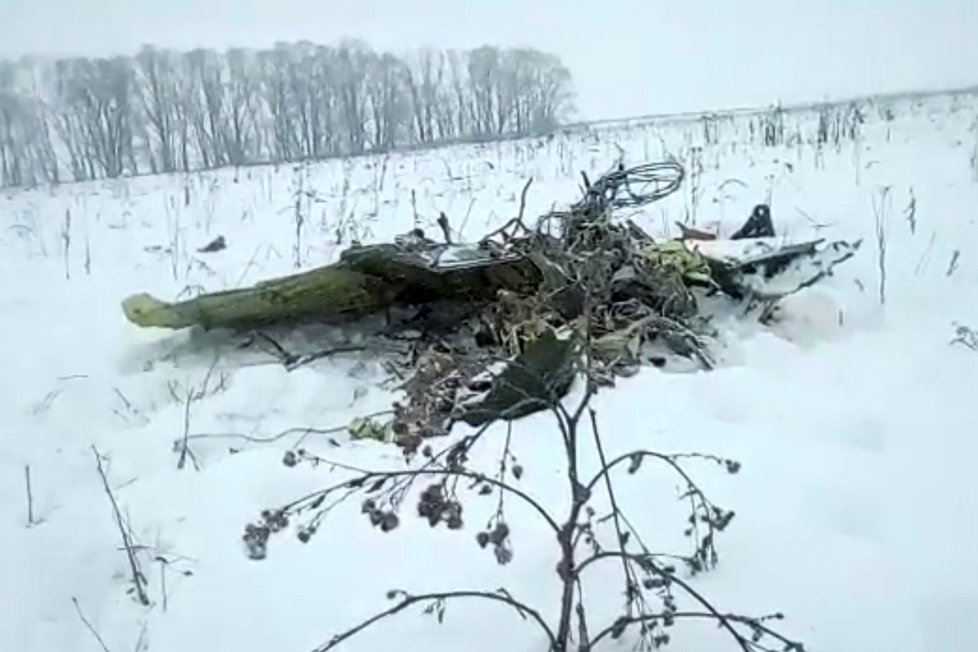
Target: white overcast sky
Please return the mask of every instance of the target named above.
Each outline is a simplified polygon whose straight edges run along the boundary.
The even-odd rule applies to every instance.
[[[377,49],[404,50],[415,46],[472,47],[485,43],[532,46],[559,54],[574,75],[580,118],[598,118],[811,100],[885,91],[978,84],[978,0],[211,0],[209,0],[0,0],[0,56],[13,57],[28,53],[101,55],[134,52],[144,43],[181,48],[271,45],[275,42],[302,39],[328,43],[345,36],[361,37]]]

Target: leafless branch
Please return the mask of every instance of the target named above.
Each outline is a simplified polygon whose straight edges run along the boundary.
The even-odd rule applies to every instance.
[[[313,652],[326,652],[378,622],[419,603],[442,603],[447,600],[464,599],[477,599],[498,602],[512,607],[524,620],[528,618],[534,622],[547,637],[551,650],[557,649],[557,641],[552,631],[538,611],[511,597],[508,592],[466,591],[455,591],[414,595],[396,591],[392,591],[388,594],[391,599],[402,598],[396,605],[375,615],[356,626],[331,638],[329,642],[316,648]]]
[[[878,286],[879,301],[882,306],[886,301],[886,290],[887,272],[886,265],[887,243],[887,224],[889,209],[889,197],[890,187],[886,186],[878,189],[873,196],[873,206],[876,242],[877,246]]]
[[[99,475],[102,481],[104,490],[110,501],[113,513],[127,557],[130,568],[131,578],[136,595],[140,603],[144,605],[149,605],[150,601],[145,591],[146,580],[140,568],[135,549],[130,533],[126,526],[117,502],[109,484],[102,462],[102,457],[97,448],[92,444],[91,449],[95,458]]]
[[[524,217],[528,191],[533,181],[532,177],[528,178],[521,191],[519,208],[517,216],[517,221],[522,222]]]
[[[617,638],[629,625],[653,622],[667,623],[679,620],[692,620],[697,619],[718,620],[717,614],[713,612],[676,611],[659,614],[646,614],[641,616],[620,618],[596,635],[591,642],[593,646],[606,637]],[[784,617],[780,614],[758,619],[730,614],[721,614],[719,618],[732,625],[736,624],[743,625],[751,629],[752,633],[757,632],[778,640],[781,645],[776,652],[804,652],[805,648],[802,644],[788,639],[769,627],[763,624],[763,620],[780,620]],[[750,652],[775,652],[773,648],[765,647],[734,629],[733,635],[741,649]]]
[[[27,503],[27,524],[29,528],[37,523],[34,518],[33,501],[30,464],[24,466]]]
[[[206,373],[199,390],[191,386],[187,387],[183,403],[183,434],[180,447],[180,454],[176,468],[183,470],[189,457],[196,471],[200,471],[200,467],[195,455],[189,446],[189,440],[192,403],[203,400],[207,396],[210,379],[219,361],[219,357],[215,357]]]
[[[104,652],[110,652],[110,651],[104,640],[84,614],[76,597],[71,598],[73,604],[80,619],[96,640]]]
[[[296,448],[308,435],[331,435],[348,431],[349,425],[342,425],[328,428],[318,428],[305,426],[288,428],[274,435],[263,437],[239,433],[192,433],[187,436],[187,441],[211,439],[235,439],[258,444],[272,443],[293,435],[300,435],[291,448]],[[365,420],[392,414],[393,410],[382,410],[364,416]],[[330,443],[337,446],[340,444],[331,438]],[[182,441],[174,442],[177,447],[181,446]]]

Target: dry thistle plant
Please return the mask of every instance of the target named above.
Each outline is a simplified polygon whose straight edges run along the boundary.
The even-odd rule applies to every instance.
[[[359,501],[359,509],[372,526],[385,533],[396,530],[410,507],[433,528],[464,529],[473,504],[465,500],[466,493],[494,500],[485,527],[475,532],[474,543],[479,549],[490,550],[499,564],[508,564],[514,557],[514,533],[506,512],[507,501],[516,500],[528,505],[553,533],[559,559],[554,576],[562,595],[553,619],[545,617],[542,609],[522,601],[507,590],[453,589],[430,593],[413,593],[398,589],[388,591],[390,606],[320,645],[315,652],[328,651],[380,621],[416,606],[442,620],[450,602],[480,600],[509,605],[525,620],[535,623],[550,652],[591,651],[610,639],[628,638],[641,650],[660,649],[673,641],[673,626],[684,621],[712,620],[728,634],[733,648],[744,652],[803,651],[803,645],[780,634],[770,626],[783,615],[747,616],[722,612],[691,585],[691,578],[717,565],[716,538],[730,525],[735,513],[712,503],[683,466],[689,460],[709,461],[734,474],[741,468],[737,461],[704,454],[666,454],[640,448],[612,458],[607,457],[596,412],[591,403],[599,385],[590,375],[591,361],[588,338],[576,336],[581,347],[577,373],[586,385],[582,398],[569,407],[556,396],[526,396],[525,401],[543,401],[556,423],[566,457],[567,502],[557,510],[548,509],[523,487],[524,470],[512,447],[512,421],[507,424],[504,449],[491,471],[472,467],[473,450],[487,439],[497,418],[437,451],[425,445],[415,467],[395,470],[357,470],[301,450],[286,452],[284,463],[289,466],[306,463],[354,471],[354,477],[263,512],[259,520],[246,526],[243,540],[250,559],[265,559],[271,536],[291,529],[304,544],[325,528],[328,513],[351,501]],[[652,550],[619,503],[614,485],[621,474],[639,474],[649,462],[655,462],[676,474],[683,488],[680,498],[690,508],[685,534],[692,546],[687,555],[662,554]],[[586,608],[587,570],[603,561],[621,565],[623,602],[619,614],[609,622],[593,622]],[[590,446],[600,462],[596,471],[584,469],[582,451]],[[613,526],[614,538],[600,532],[598,524]],[[608,513],[598,513],[597,501],[610,506]]]

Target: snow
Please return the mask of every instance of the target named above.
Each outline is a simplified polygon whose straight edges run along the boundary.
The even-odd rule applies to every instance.
[[[578,198],[579,169],[594,177],[625,155],[626,166],[670,153],[704,168],[679,193],[630,217],[657,236],[688,215],[702,228],[736,229],[756,203],[770,199],[776,229],[792,238],[864,238],[860,252],[825,281],[786,300],[770,328],[726,315],[716,371],[679,374],[650,368],[600,393],[595,402],[609,455],[650,447],[665,452],[696,451],[734,458],[744,465],[735,476],[708,462],[688,461],[687,468],[715,502],[738,513],[719,541],[720,566],[692,582],[723,611],[751,614],[784,612],[780,630],[815,650],[962,651],[978,649],[978,567],[972,559],[978,512],[974,395],[978,357],[964,346],[951,346],[955,323],[978,326],[978,186],[974,169],[978,101],[938,98],[904,103],[890,123],[871,115],[860,140],[817,152],[810,144],[765,149],[749,144],[743,117],[726,122],[718,144],[703,144],[699,123],[627,123],[540,139],[299,166],[262,167],[8,192],[0,198],[0,505],[0,573],[6,587],[0,610],[0,650],[100,651],[72,599],[111,650],[310,650],[383,607],[387,591],[503,587],[555,619],[558,595],[553,535],[525,509],[509,506],[515,559],[502,568],[473,539],[495,504],[470,497],[463,531],[432,530],[408,510],[392,534],[372,529],[355,503],[331,512],[327,525],[306,545],[287,533],[272,537],[265,561],[247,560],[241,541],[244,526],[261,512],[347,476],[303,464],[287,469],[281,457],[296,441],[317,454],[361,467],[399,468],[397,450],[372,441],[350,441],[343,429],[354,417],[389,409],[391,398],[379,362],[352,352],[288,371],[267,353],[239,351],[219,334],[142,331],[125,322],[118,303],[127,295],[144,290],[165,298],[236,286],[332,260],[353,240],[380,242],[419,225],[434,236],[440,210],[469,240],[515,216],[524,179],[533,176],[525,214],[535,215]],[[450,603],[444,624],[414,612],[401,615],[347,642],[348,650],[544,650],[538,631],[501,607]],[[683,514],[674,478],[651,466],[619,480],[620,502],[657,550],[683,551]],[[548,414],[516,421],[512,441],[525,473],[521,486],[562,515],[566,498],[559,441]],[[128,593],[128,567],[91,447],[105,456],[109,481],[139,544],[151,605],[142,607]],[[622,597],[618,567],[597,565],[586,583],[588,610],[596,622],[614,618]],[[673,647],[694,652],[732,648],[711,625],[677,625]],[[873,205],[888,185],[885,303],[881,306]],[[506,434],[500,427],[476,453],[475,465],[490,469]],[[186,432],[200,470],[178,468],[174,445]],[[35,523],[28,527],[24,469],[29,464]],[[301,177],[303,223],[296,238],[294,196]],[[229,248],[216,254],[196,251],[223,234]],[[811,115],[786,118],[810,136]],[[904,211],[915,197],[915,228]]]

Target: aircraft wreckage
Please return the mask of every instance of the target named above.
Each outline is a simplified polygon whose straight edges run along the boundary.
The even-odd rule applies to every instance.
[[[446,216],[438,218],[445,238],[438,243],[417,229],[388,243],[349,247],[334,264],[260,282],[252,287],[219,291],[172,304],[143,293],[127,297],[121,305],[128,320],[140,327],[226,329],[254,334],[267,327],[306,323],[351,324],[376,314],[386,315],[388,336],[409,330],[419,335],[393,419],[384,423],[360,422],[353,434],[394,440],[411,453],[425,438],[446,433],[457,420],[476,426],[498,418],[513,419],[545,408],[568,390],[585,357],[592,379],[605,384],[659,359],[649,352],[657,345],[710,369],[713,363],[706,341],[711,331],[709,315],[700,308],[707,301],[738,302],[764,322],[780,299],[817,282],[857,252],[861,241],[793,240],[776,236],[768,205],[758,205],[742,228],[726,239],[680,225],[681,238],[657,241],[632,221],[615,219],[622,209],[642,207],[674,193],[683,181],[683,167],[671,161],[614,170],[592,182],[583,174],[583,197],[565,210],[549,212],[529,226],[522,215],[528,183],[522,193],[520,215],[474,244],[453,243]]]

